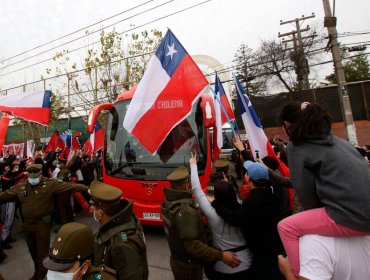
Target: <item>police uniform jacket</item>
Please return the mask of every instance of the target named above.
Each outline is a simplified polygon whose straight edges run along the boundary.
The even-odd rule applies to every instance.
[[[41,178],[39,185],[35,186],[30,185],[28,181],[24,181],[18,184],[12,189],[4,192],[0,194],[0,204],[18,200],[21,205],[25,224],[34,224],[39,223],[50,224],[50,216],[54,206],[53,195],[59,194],[70,191],[71,192],[76,192],[87,191],[87,186],[81,184],[63,183],[42,177]]]
[[[103,271],[101,267],[97,267],[90,265],[85,275],[84,274],[82,280],[115,280],[117,279],[114,273],[110,273],[109,271],[104,270]]]
[[[148,279],[148,265],[147,261],[145,240],[143,230],[139,221],[133,211],[133,205],[131,201],[123,199],[117,207],[121,207],[122,211],[112,217],[109,221],[102,225],[96,234],[95,239],[94,261],[93,262],[94,266],[99,267],[107,267],[107,269],[115,271],[117,279],[133,280]]]
[[[57,176],[57,180],[63,182],[70,182],[71,175],[71,171],[66,167],[62,169],[61,169],[58,174]]]
[[[171,256],[175,261],[180,262],[182,267],[192,269],[205,263],[213,263],[218,260],[222,260],[223,252],[207,245],[206,232],[202,217],[199,212],[192,199],[192,193],[187,191],[169,189],[165,187],[164,192],[166,199],[162,204],[162,214],[166,233],[171,253]]]

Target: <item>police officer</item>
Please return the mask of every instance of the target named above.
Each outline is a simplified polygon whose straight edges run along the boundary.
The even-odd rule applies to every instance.
[[[50,238],[51,216],[54,206],[53,196],[66,192],[87,191],[87,187],[79,184],[63,183],[43,177],[41,174],[42,165],[36,164],[32,164],[27,167],[28,176],[28,180],[18,184],[12,189],[4,192],[0,194],[0,204],[12,201],[19,201],[24,219],[22,227],[24,232],[27,245],[34,263],[35,273],[31,279],[41,280],[46,276],[46,270],[42,264],[43,259],[48,253]]]
[[[226,178],[227,181],[232,184],[240,200],[241,200],[239,193],[240,193],[238,185],[236,180],[235,177],[228,173],[229,167],[229,161],[226,159],[219,159],[214,162],[214,165],[217,176],[217,178],[223,180]]]
[[[240,263],[234,252],[225,252],[207,245],[207,241],[206,232],[202,217],[199,212],[192,198],[191,187],[189,181],[189,172],[185,166],[180,166],[166,178],[171,183],[171,188],[164,188],[164,192],[166,199],[161,205],[162,217],[169,246],[171,252],[170,263],[171,269],[175,279],[180,280],[184,279],[189,280],[194,280],[203,279],[203,264],[207,263],[211,264],[219,260],[231,266],[236,266]]]
[[[102,225],[96,234],[95,239],[95,248],[94,252],[93,265],[97,267],[101,267],[107,270],[115,272],[117,279],[134,280],[148,279],[148,268],[145,239],[142,227],[139,221],[133,211],[133,204],[131,200],[121,199],[122,193],[118,188],[97,181],[93,181],[90,187],[93,203],[93,211],[94,219]]]
[[[47,275],[47,280],[61,279],[70,280],[93,280],[97,279],[112,280],[117,279],[113,275],[106,271],[91,265],[91,258],[93,254],[94,246],[94,238],[92,230],[85,225],[75,222],[66,224],[60,228],[54,239],[53,244],[49,251],[49,255],[44,259],[43,263],[44,267],[48,270]]]

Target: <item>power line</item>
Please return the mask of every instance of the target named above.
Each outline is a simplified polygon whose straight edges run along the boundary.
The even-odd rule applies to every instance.
[[[139,28],[163,19],[174,15],[199,6],[211,1],[212,0],[207,0],[177,11],[166,15],[155,19],[153,20],[127,30],[120,33],[118,33],[118,35],[122,35],[123,34]],[[11,71],[0,75],[0,76],[4,76],[23,70],[43,63],[53,59],[53,56],[52,58],[46,59],[42,61]],[[67,53],[71,53],[84,48],[95,44],[100,43],[100,41],[97,41],[92,43],[72,50]],[[169,2],[173,1],[175,0],[172,0]]]
[[[155,0],[150,0],[148,1],[133,7],[114,15],[87,26],[79,29],[75,31],[57,38],[50,41],[37,46],[30,49],[22,52],[0,61],[0,63],[2,63],[11,59],[19,56],[29,52],[47,45],[59,40],[70,36],[74,34],[87,29],[93,26],[101,23],[108,20],[125,13],[147,4],[154,1]]]
[[[3,70],[9,67],[20,63],[26,61],[30,59],[49,52],[58,48],[69,44],[73,42],[74,42],[98,32],[113,26],[117,24],[140,15],[158,8],[167,4],[174,1],[175,0],[171,0],[166,2],[146,10],[138,13],[129,17],[123,19],[104,27],[88,33],[59,45],[48,49],[43,51],[24,59],[15,62],[0,68],[0,70]],[[98,42],[93,43],[94,44]],[[45,62],[45,61],[46,60],[42,61]]]

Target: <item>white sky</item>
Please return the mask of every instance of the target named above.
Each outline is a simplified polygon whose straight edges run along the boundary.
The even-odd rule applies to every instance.
[[[294,26],[287,24],[280,27],[279,20],[288,20],[315,13],[317,21],[323,22],[323,6],[321,0],[211,0],[211,1],[189,10],[153,23],[142,28],[146,29],[155,28],[165,32],[167,26],[171,29],[191,55],[206,54],[214,57],[229,66],[238,47],[243,42],[255,50],[258,46],[261,39],[276,39],[278,32],[284,33],[293,30]],[[147,0],[77,0],[0,0],[0,61],[79,29],[132,7]],[[335,14],[338,18],[337,32],[370,31],[370,0],[337,0]],[[202,2],[202,0],[176,0],[159,8],[116,25],[116,30],[121,32],[129,28],[129,24],[139,25],[189,6]],[[47,62],[6,76],[0,76],[0,88],[4,89],[20,85],[24,83],[39,80],[40,76],[51,63]],[[2,74],[34,63],[52,57],[58,50],[54,50],[50,52],[10,67],[0,72]],[[12,63],[82,35],[81,31],[80,33],[12,59],[6,63]],[[119,16],[102,24],[104,26],[169,0],[155,0],[138,9]],[[343,43],[370,41],[370,34],[339,39]],[[85,45],[90,39],[86,38],[58,49],[72,49],[76,47]],[[330,74],[332,67],[326,70],[317,68],[315,72],[319,72],[321,77]],[[313,24],[313,20],[307,20],[304,25]],[[327,54],[326,60],[331,59],[331,55]],[[98,25],[90,29],[98,29]],[[76,60],[81,60],[82,55]]]

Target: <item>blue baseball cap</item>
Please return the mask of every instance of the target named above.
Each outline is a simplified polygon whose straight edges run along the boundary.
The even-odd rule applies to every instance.
[[[269,176],[267,168],[261,164],[256,162],[249,161],[245,161],[243,164],[244,168],[247,170],[248,176],[250,176],[253,181],[261,182],[262,181],[267,181],[269,178]]]

